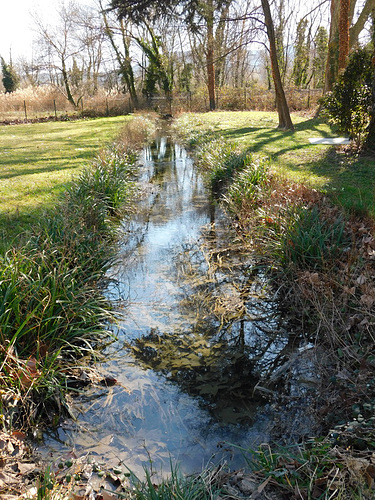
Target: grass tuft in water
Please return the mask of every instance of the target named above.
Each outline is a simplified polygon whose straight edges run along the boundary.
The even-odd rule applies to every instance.
[[[220,490],[219,486],[215,484],[215,472],[208,468],[198,475],[187,476],[182,474],[176,465],[171,464],[171,473],[169,477],[156,484],[153,479],[152,472],[145,468],[145,479],[141,480],[132,473],[130,477],[133,488],[132,498],[139,500],[214,500],[220,496]],[[129,498],[124,495],[123,498]]]

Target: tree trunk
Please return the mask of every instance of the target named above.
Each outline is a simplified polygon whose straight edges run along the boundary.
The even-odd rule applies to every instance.
[[[349,50],[349,20],[350,6],[351,0],[340,0],[339,25],[339,50],[338,71],[342,70],[346,67]]]
[[[214,17],[213,0],[208,0],[207,5],[207,15],[206,19],[207,25],[207,52],[206,56],[207,76],[208,87],[209,101],[209,107],[210,111],[214,111],[216,107],[215,90],[215,77],[214,54],[214,46],[215,42],[214,35]]]
[[[120,73],[130,95],[131,102],[133,108],[137,109],[139,105],[138,97],[135,86],[134,74],[132,68],[129,48],[129,44],[127,40],[123,20],[120,21],[120,27],[125,55],[122,54],[114,38],[113,33],[108,23],[108,20],[104,10],[102,8],[103,21],[104,19],[106,33],[116,56],[117,61],[120,67]]]
[[[324,93],[331,91],[334,83],[336,79],[338,72],[338,67],[337,63],[338,59],[339,35],[339,12],[340,0],[331,0],[331,14],[330,27],[328,47],[328,52],[326,66],[325,76]]]
[[[122,72],[124,76],[129,93],[132,105],[133,108],[137,109],[139,105],[137,92],[135,86],[135,82],[133,69],[131,63],[131,59],[129,47],[129,42],[126,36],[124,23],[122,18],[120,22],[123,43],[125,55],[125,57],[121,65]]]
[[[75,107],[79,106],[78,105],[75,101],[71,91],[70,86],[68,74],[65,63],[65,60],[62,60],[62,70],[61,68],[63,80],[66,92],[66,96],[69,102]]]
[[[368,134],[364,144],[364,148],[372,152],[375,152],[375,44],[374,46],[375,40],[375,9],[372,13],[372,40],[373,44],[372,67],[372,104],[370,112],[370,123],[368,127]]]
[[[283,87],[277,58],[274,27],[268,0],[262,0],[262,4],[270,47],[270,51],[271,69],[275,88],[276,102],[279,119],[279,124],[278,128],[293,130],[294,128],[291,119]]]

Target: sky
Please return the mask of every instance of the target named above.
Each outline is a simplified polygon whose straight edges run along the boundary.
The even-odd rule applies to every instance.
[[[0,19],[0,55],[9,63],[9,56],[11,51],[13,63],[21,56],[31,60],[32,54],[32,43],[35,36],[35,32],[33,32],[33,14],[38,14],[43,20],[52,21],[55,16],[55,13],[62,0],[1,0]],[[92,4],[94,0],[76,0],[76,4]]]

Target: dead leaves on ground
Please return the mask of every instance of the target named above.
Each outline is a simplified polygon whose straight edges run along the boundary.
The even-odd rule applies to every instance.
[[[16,431],[11,434],[0,432],[0,499],[5,500],[9,500],[14,497],[15,498],[24,491],[25,485],[32,482],[39,470],[36,464],[30,458],[30,451],[25,442],[25,434]]]

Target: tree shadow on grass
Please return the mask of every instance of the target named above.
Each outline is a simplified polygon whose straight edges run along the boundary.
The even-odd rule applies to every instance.
[[[20,164],[16,161],[11,161],[2,163],[2,167],[5,171],[0,174],[0,179],[5,180],[30,175],[69,170],[82,168],[83,163],[74,163],[74,159],[70,156],[60,157],[55,159],[63,163],[59,165],[55,163],[53,157],[50,161],[46,160],[42,162],[48,164],[42,167],[40,159],[31,160],[31,158],[26,165],[20,165],[17,169],[13,168]],[[7,166],[11,167],[11,172],[5,170]],[[39,164],[33,167],[32,164]]]
[[[319,159],[303,164],[304,171],[316,177],[325,179],[325,183],[322,188],[333,200],[337,204],[343,207],[347,212],[359,215],[366,215],[375,216],[375,158],[370,156],[361,155],[361,156],[346,154],[341,148],[333,147],[329,147],[326,151]],[[289,165],[289,169],[293,169],[293,165]]]
[[[316,178],[324,179],[321,185],[323,190],[327,192],[334,201],[350,212],[375,216],[375,158],[368,156],[357,156],[346,154],[342,148],[313,145],[308,142],[308,136],[329,137],[336,137],[334,130],[330,130],[323,121],[313,118],[295,124],[295,131],[285,131],[275,128],[251,126],[231,129],[223,132],[223,136],[229,139],[243,139],[248,140],[248,152],[263,152],[275,160],[285,154],[291,154],[286,162],[288,170]],[[326,149],[323,154],[313,155],[312,160],[308,161],[308,151],[317,150],[322,147]],[[305,158],[301,156],[294,161],[293,153],[304,149],[307,153]]]
[[[273,157],[279,156],[290,150],[295,150],[309,147],[309,143],[303,142],[305,138],[298,138],[298,133],[305,133],[311,130],[311,135],[316,134],[320,137],[334,137],[337,135],[332,131],[328,131],[325,123],[318,119],[314,118],[294,124],[294,131],[287,131],[275,128],[270,130],[269,126],[265,127],[245,127],[224,131],[222,135],[229,139],[242,139],[247,137],[251,138],[250,150],[256,152],[262,151],[267,152],[270,146],[274,148],[277,146],[277,142],[280,142],[280,148],[271,153]]]

